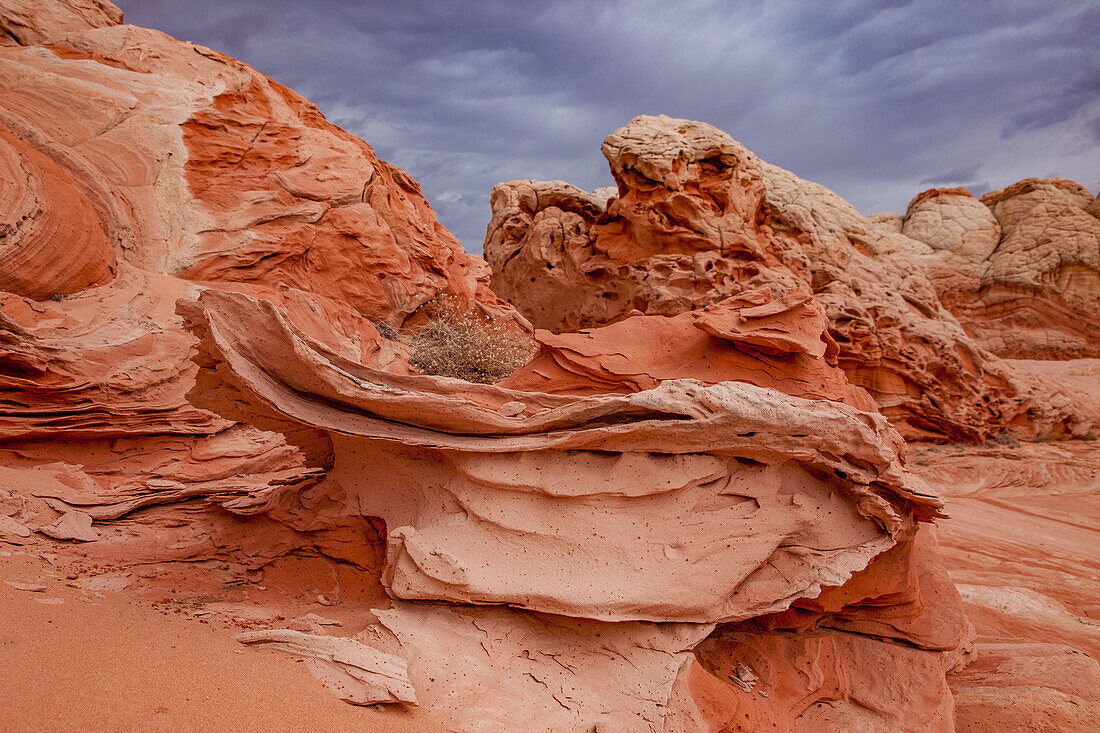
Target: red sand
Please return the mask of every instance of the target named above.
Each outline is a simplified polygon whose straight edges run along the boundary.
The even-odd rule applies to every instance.
[[[279,652],[247,648],[232,639],[228,629],[139,604],[114,593],[96,593],[66,585],[65,570],[34,557],[6,549],[0,559],[0,657],[0,729],[6,733],[21,731],[304,731],[363,731],[424,733],[435,729],[422,715],[397,709],[356,708],[327,693],[305,667]],[[17,590],[5,581],[45,585],[45,591]]]

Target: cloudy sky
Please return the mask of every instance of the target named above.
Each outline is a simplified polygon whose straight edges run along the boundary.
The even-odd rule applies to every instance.
[[[639,113],[699,119],[720,127],[765,159],[832,188],[866,213],[903,210],[911,196],[929,186],[964,185],[978,193],[1030,176],[1067,176],[1097,192],[1100,181],[1100,4],[1092,0],[759,0],[469,0],[116,0],[131,23],[153,27],[235,56],[310,98],[330,119],[370,142],[381,157],[408,170],[421,184],[440,218],[472,252],[480,252],[489,215],[488,193],[496,182],[518,178],[563,179],[587,189],[612,183],[599,147],[603,137]]]

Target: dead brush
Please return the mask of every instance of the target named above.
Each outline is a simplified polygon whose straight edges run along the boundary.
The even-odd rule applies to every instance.
[[[508,377],[529,360],[535,350],[534,343],[526,333],[515,324],[494,319],[461,305],[455,296],[443,293],[425,305],[430,320],[413,335],[414,351],[408,362],[424,375],[446,376],[483,384],[493,384]]]

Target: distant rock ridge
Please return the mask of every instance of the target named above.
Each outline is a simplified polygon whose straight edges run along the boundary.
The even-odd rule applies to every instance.
[[[1081,185],[1065,179],[1041,179],[1029,178],[975,199],[966,189],[931,189],[920,194],[909,204],[902,227],[903,233],[936,249],[926,260],[927,268],[943,303],[982,347],[1006,358],[1051,359],[1095,358],[1100,355],[1100,221],[1095,198]]]

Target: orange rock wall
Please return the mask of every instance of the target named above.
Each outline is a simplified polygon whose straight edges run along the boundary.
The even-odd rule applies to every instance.
[[[495,290],[530,318],[536,327],[558,332],[613,323],[636,313],[672,315],[699,310],[749,290],[768,288],[776,297],[804,288],[826,309],[830,335],[839,347],[838,362],[852,383],[865,389],[906,437],[975,442],[1010,429],[1026,435],[1084,434],[1094,421],[1071,407],[1049,409],[1046,399],[1033,400],[1030,386],[969,336],[941,301],[936,282],[926,271],[931,246],[868,220],[830,191],[763,162],[723,132],[703,123],[660,117],[639,117],[605,139],[603,150],[619,189],[587,193],[562,182],[516,181],[497,185],[491,199],[493,214],[485,245]]]

